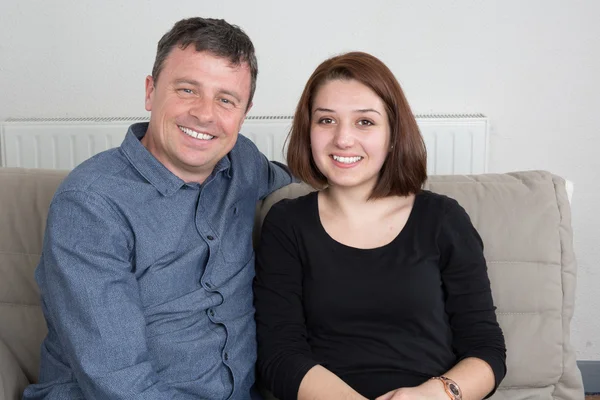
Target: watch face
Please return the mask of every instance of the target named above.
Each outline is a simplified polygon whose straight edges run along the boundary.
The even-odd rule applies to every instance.
[[[448,386],[453,395],[458,396],[460,395],[460,392],[458,388],[455,384],[451,383],[449,383]]]

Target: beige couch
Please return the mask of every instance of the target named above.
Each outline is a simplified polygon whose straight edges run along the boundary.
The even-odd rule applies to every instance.
[[[428,189],[455,197],[464,207],[483,238],[499,320],[506,336],[508,373],[494,399],[583,399],[582,381],[569,340],[569,325],[573,313],[576,267],[572,246],[571,216],[564,180],[547,172],[531,172],[469,176],[432,176],[427,185]],[[66,172],[0,168],[0,400],[18,399],[25,385],[37,378],[40,344],[46,332],[33,275],[40,253],[48,205],[57,186],[64,177]],[[260,208],[257,217],[257,226],[272,204],[283,197],[293,197],[307,192],[309,188],[295,184],[282,189],[269,197]]]

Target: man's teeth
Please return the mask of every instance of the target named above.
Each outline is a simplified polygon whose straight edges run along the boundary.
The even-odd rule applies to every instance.
[[[186,134],[197,139],[206,140],[210,140],[214,138],[214,136],[202,133],[197,132],[185,127],[181,126],[178,127]]]
[[[333,154],[333,159],[339,162],[348,164],[357,162],[363,158],[359,156],[351,157],[342,157],[334,155]]]

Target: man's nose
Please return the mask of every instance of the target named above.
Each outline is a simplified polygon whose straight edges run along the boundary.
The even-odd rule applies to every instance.
[[[212,100],[204,97],[201,97],[195,101],[189,111],[189,114],[197,118],[200,123],[204,124],[213,122],[214,118],[215,110],[214,111],[215,104]]]

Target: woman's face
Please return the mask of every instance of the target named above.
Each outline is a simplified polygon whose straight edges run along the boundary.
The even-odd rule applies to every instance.
[[[332,80],[323,84],[316,92],[311,111],[311,130],[310,134],[312,155],[318,168],[328,180],[329,185],[333,187],[362,188],[370,192],[377,183],[382,166],[390,150],[390,128],[384,103],[372,89],[355,80]]]

